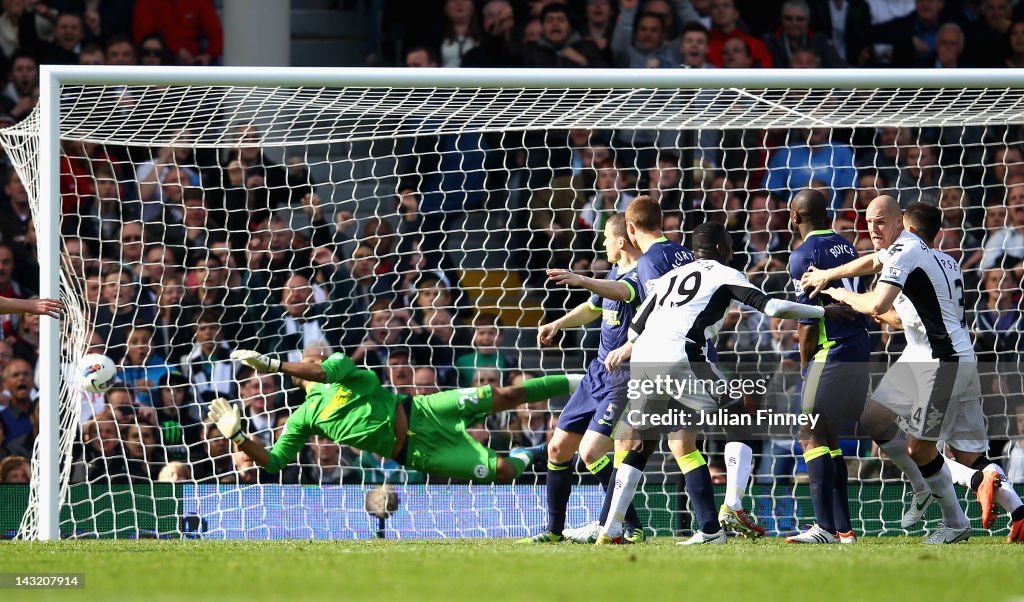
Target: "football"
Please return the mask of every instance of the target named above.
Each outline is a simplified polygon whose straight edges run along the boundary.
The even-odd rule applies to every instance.
[[[116,374],[116,368],[114,362],[107,356],[100,354],[89,354],[82,359],[79,372],[79,383],[83,389],[92,393],[104,393],[113,385]]]

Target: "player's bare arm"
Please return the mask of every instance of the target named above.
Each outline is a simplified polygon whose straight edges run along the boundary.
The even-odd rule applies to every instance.
[[[805,370],[812,360],[815,353],[817,352],[820,327],[818,323],[812,324],[798,324],[798,342],[799,348],[801,369]]]
[[[64,305],[62,301],[53,299],[16,299],[0,297],[0,314],[17,313],[33,314],[43,316],[47,316],[59,319],[64,311]]]
[[[542,346],[548,346],[553,344],[554,336],[561,330],[567,328],[573,328],[581,326],[599,318],[602,314],[601,310],[593,307],[589,302],[585,302],[572,309],[564,316],[558,319],[540,326],[538,332],[538,344]]]
[[[881,271],[882,264],[877,257],[877,253],[871,253],[835,268],[827,269],[819,269],[813,266],[808,267],[807,271],[801,276],[801,287],[808,292],[809,298],[815,298],[829,282],[844,278],[850,278],[875,274]]]
[[[629,286],[618,280],[597,279],[584,276],[565,269],[548,269],[546,273],[550,280],[558,284],[583,288],[601,297],[618,301],[628,301],[633,293]]]
[[[890,310],[882,314],[872,316],[872,319],[877,323],[887,325],[896,330],[903,330],[903,323],[895,309],[890,309]]]
[[[822,292],[838,302],[847,304],[856,312],[872,316],[885,314],[892,309],[893,303],[901,291],[899,287],[886,282],[880,282],[874,289],[866,293],[857,293],[843,288],[833,287]]]
[[[620,347],[610,352],[606,358],[605,363],[606,369],[612,372],[617,370],[626,362],[630,359],[634,345],[633,341],[629,341]]]

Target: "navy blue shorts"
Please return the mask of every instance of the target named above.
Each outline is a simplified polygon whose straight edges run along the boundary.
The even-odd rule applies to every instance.
[[[870,342],[866,336],[841,341],[831,348],[820,350],[815,356],[808,368],[804,382],[802,396],[803,413],[813,413],[822,415],[830,422],[848,420],[857,421],[863,411],[870,387],[869,362]]]
[[[567,432],[582,434],[590,430],[610,437],[624,410],[630,372],[627,366],[610,374],[601,361],[596,359],[591,362],[583,379],[560,414],[557,427]]]

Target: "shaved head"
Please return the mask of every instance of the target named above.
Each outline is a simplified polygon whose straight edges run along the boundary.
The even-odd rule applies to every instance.
[[[881,195],[870,202],[867,208],[867,214],[869,215],[873,213],[880,214],[884,213],[887,217],[898,217],[902,214],[899,204],[894,197],[887,195]]]
[[[903,226],[900,206],[892,196],[882,195],[871,201],[866,209],[866,217],[870,237],[874,248],[879,250],[887,247],[898,238]]]
[[[826,229],[828,225],[828,202],[826,198],[820,191],[813,189],[804,189],[795,196],[791,203],[791,221],[799,227],[804,226],[809,231]]]

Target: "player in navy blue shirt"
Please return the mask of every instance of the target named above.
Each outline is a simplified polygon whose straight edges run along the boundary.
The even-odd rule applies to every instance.
[[[649,242],[646,247],[637,264],[638,279],[643,285],[639,295],[641,303],[646,297],[654,280],[675,268],[689,263],[694,260],[694,255],[686,246],[670,241],[663,235]],[[635,244],[641,245],[647,242],[643,237],[643,233],[637,238],[635,227],[633,237],[636,241]]]
[[[685,246],[669,241],[662,233],[662,214],[659,204],[643,194],[631,201],[626,211],[626,227],[630,242],[643,253],[637,263],[638,296],[641,302],[650,290],[653,281],[677,267],[688,264],[694,260],[693,252]],[[714,499],[702,493],[711,491],[712,484],[709,469],[698,451],[680,447],[680,440],[670,440],[670,447],[681,466],[691,499]],[[625,299],[630,293],[621,283],[583,277],[564,270],[548,270],[549,277],[557,283],[582,287],[606,299]],[[735,454],[737,463],[744,462],[745,471],[730,471],[727,488],[743,492],[752,469],[752,450],[747,444],[736,441],[727,444],[727,462]],[[755,526],[740,504],[738,510],[722,508],[719,518],[725,513],[729,528],[737,529],[750,536],[759,536],[765,531]],[[654,451],[657,442],[640,443],[620,436],[615,439],[615,468],[619,465],[631,449],[638,448],[647,452],[647,457]],[[631,356],[632,344],[625,344],[608,352],[604,363],[609,372],[629,372],[623,369]],[[611,488],[608,488],[600,520],[601,525],[606,522],[612,501]],[[708,344],[708,361],[717,362],[717,356],[713,344]],[[623,540],[635,540],[635,535],[626,530]],[[708,509],[702,508],[702,514],[708,514]],[[742,485],[733,482],[742,479]],[[713,506],[710,511],[714,519]]]
[[[812,502],[818,522],[808,530],[786,540],[795,543],[832,543],[837,539],[844,543],[854,543],[856,539],[850,523],[847,494],[848,472],[838,441],[838,432],[843,420],[857,421],[863,411],[869,388],[868,364],[870,349],[867,318],[861,315],[856,320],[800,320],[798,330],[801,362],[804,379],[802,394],[803,412],[820,415],[816,427],[801,427],[798,434],[808,472]],[[825,303],[821,295],[812,300],[801,287],[801,278],[809,268],[830,269],[858,259],[859,253],[846,239],[829,229],[828,203],[824,195],[813,189],[806,189],[796,195],[791,204],[791,222],[801,235],[803,242],[790,256],[788,269],[796,290],[798,302],[814,305]],[[860,293],[866,292],[867,284],[861,277],[829,283],[829,287],[842,287]]]
[[[639,285],[636,267],[641,252],[627,239],[624,214],[615,214],[609,218],[604,227],[604,244],[608,260],[614,265],[604,281],[625,288],[626,299],[614,299],[593,294],[588,301],[578,306],[559,319],[541,326],[538,333],[539,345],[551,345],[557,332],[564,328],[576,328],[601,317],[599,356],[591,362],[582,381],[559,416],[558,424],[548,447],[547,498],[549,519],[546,531],[520,541],[524,543],[554,543],[562,540],[567,505],[574,479],[574,455],[577,451],[590,472],[607,488],[614,468],[607,455],[613,447],[612,433],[622,411],[629,374],[625,371],[609,372],[604,365],[607,355],[627,342],[629,325],[639,304]],[[626,521],[633,533],[641,527],[635,509],[631,505]]]

